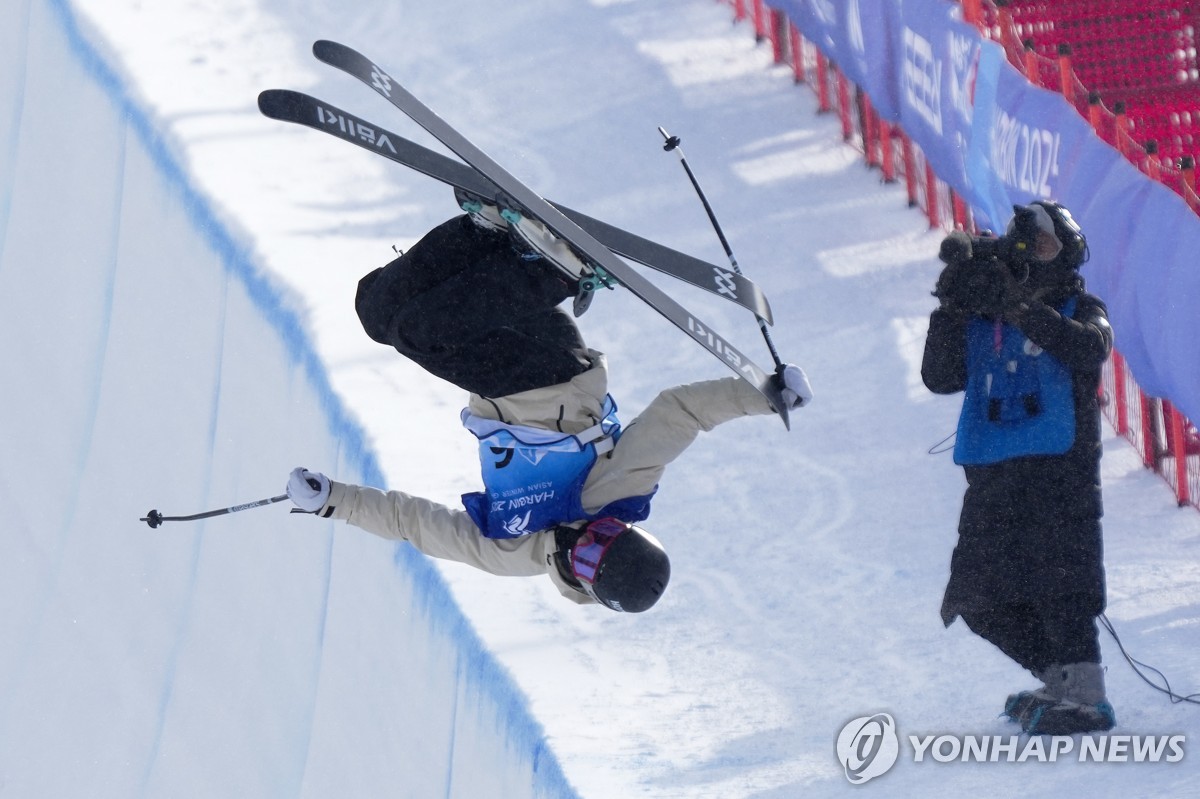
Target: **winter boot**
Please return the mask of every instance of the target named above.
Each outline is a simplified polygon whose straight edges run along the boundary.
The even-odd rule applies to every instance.
[[[544,259],[564,274],[576,295],[573,304],[574,316],[579,317],[589,308],[595,290],[602,287],[613,288],[615,284],[602,269],[585,261],[565,242],[557,237],[542,222],[524,217],[519,211],[501,208],[495,203],[456,187],[454,191],[456,200],[460,206],[480,228],[493,231],[508,231],[516,247],[529,259]]]
[[[1062,679],[1061,686],[1062,698],[1056,703],[1035,708],[1022,723],[1023,730],[1030,735],[1069,735],[1078,733],[1101,732],[1112,729],[1115,724],[1115,712],[1106,697],[1103,666],[1099,663],[1085,663],[1066,664],[1061,671]]]
[[[581,316],[589,306],[594,292],[601,287],[612,288],[614,284],[603,269],[585,260],[566,242],[556,236],[540,221],[526,217],[514,211],[506,210],[501,212],[509,225],[510,233],[521,248],[553,264],[570,280],[577,290],[574,306],[574,316]]]
[[[595,270],[573,250],[568,243],[559,238],[541,222],[512,211],[501,211],[508,223],[510,230],[519,245],[549,261],[559,268],[569,279],[578,281]]]
[[[495,205],[456,187],[454,191],[456,200],[461,208],[468,213],[471,219],[477,226],[486,230],[499,231],[507,229],[508,223],[503,217],[499,208]]]
[[[1039,708],[1055,704],[1062,699],[1062,667],[1057,664],[1053,664],[1042,669],[1031,669],[1032,674],[1044,684],[1035,690],[1022,691],[1008,696],[1003,713],[1008,719],[1023,725],[1033,712]]]

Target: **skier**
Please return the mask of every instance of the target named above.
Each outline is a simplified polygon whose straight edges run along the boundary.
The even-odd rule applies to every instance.
[[[463,495],[464,511],[401,492],[342,484],[301,468],[292,471],[286,492],[301,510],[344,521],[385,538],[407,540],[426,555],[463,562],[497,575],[528,576],[547,573],[561,594],[578,603],[597,602],[616,611],[641,612],[656,604],[670,577],[669,559],[659,541],[634,523],[646,519],[663,470],[701,433],[736,417],[774,413],[762,395],[738,377],[701,382],[665,390],[631,423],[622,428],[608,390],[605,355],[586,346],[574,321],[559,305],[568,298],[581,298],[580,280],[592,270],[568,245],[535,220],[501,212],[494,206],[456,191],[460,203],[467,212],[435,227],[403,255],[360,280],[355,306],[366,333],[471,394],[462,422],[478,439],[485,491]],[[788,364],[776,375],[785,401],[792,409],[807,404],[813,394],[802,369]]]
[[[1043,685],[1009,696],[1004,713],[1030,734],[1062,735],[1111,729],[1116,719],[1106,696],[1096,620],[1105,605],[1101,526],[1099,379],[1113,342],[1104,303],[1086,291],[1078,270],[1089,254],[1085,238],[1066,207],[1044,199],[1018,207],[1002,238],[971,238],[957,231],[944,240],[939,254],[946,264],[933,291],[941,303],[931,316],[922,366],[923,381],[938,394],[965,392],[954,452],[955,462],[963,466],[967,483],[942,611],[946,627],[961,615],[968,627],[1035,675]]]

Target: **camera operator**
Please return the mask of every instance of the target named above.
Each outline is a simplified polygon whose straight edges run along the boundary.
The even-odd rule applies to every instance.
[[[972,237],[957,231],[943,240],[939,255],[946,264],[933,291],[941,305],[931,316],[922,366],[923,381],[938,394],[964,393],[954,452],[955,463],[963,466],[967,483],[942,611],[947,627],[960,615],[969,628],[1040,679],[1040,687],[1010,695],[1003,712],[1027,733],[1059,735],[1111,729],[1116,717],[1106,695],[1096,619],[1106,604],[1101,529],[1099,380],[1113,341],[1104,303],[1086,291],[1078,270],[1089,255],[1084,235],[1066,208],[1055,202],[1039,201],[1016,207],[1003,237]]]

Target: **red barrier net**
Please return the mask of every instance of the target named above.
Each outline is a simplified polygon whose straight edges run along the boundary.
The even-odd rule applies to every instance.
[[[981,28],[993,39],[1003,44],[1011,61],[1025,70],[1028,77],[1043,86],[1062,91],[1086,115],[1089,102],[1098,102],[1115,115],[1123,111],[1128,122],[1127,133],[1142,151],[1152,141],[1159,157],[1169,163],[1200,151],[1200,59],[1198,53],[1200,5],[1191,0],[1012,0],[1000,3],[982,2]]]

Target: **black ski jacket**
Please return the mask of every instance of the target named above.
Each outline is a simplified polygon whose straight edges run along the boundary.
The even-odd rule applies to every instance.
[[[941,610],[947,626],[963,611],[1006,603],[1034,603],[1069,595],[1077,595],[1088,613],[1098,614],[1104,607],[1104,578],[1100,524],[1102,509],[1099,468],[1102,447],[1098,391],[1102,366],[1112,348],[1112,334],[1103,302],[1084,291],[1082,279],[1076,276],[1040,301],[1033,301],[1014,323],[1028,339],[1059,360],[1072,374],[1076,426],[1074,443],[1065,454],[1016,457],[990,465],[964,467],[967,484],[959,525],[959,540],[952,559],[951,575]],[[967,385],[966,316],[938,308],[931,316],[922,365],[923,382],[932,391],[943,395],[964,391]],[[1055,310],[1070,294],[1078,297],[1072,319]]]
[[[355,306],[366,333],[375,341],[392,346],[431,373],[475,394],[498,397],[567,382],[592,366],[584,342],[571,316],[557,306],[575,293],[556,268],[541,260],[522,256],[506,232],[481,229],[464,214],[435,227],[400,257],[360,279]]]

